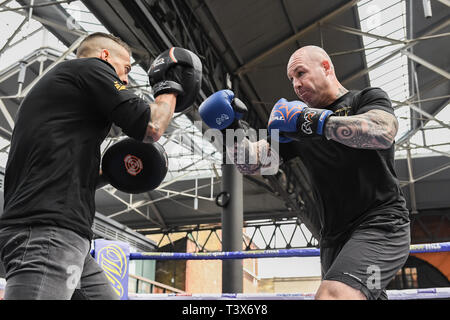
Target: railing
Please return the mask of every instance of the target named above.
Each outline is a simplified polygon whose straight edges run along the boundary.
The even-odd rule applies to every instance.
[[[134,293],[176,293],[183,294],[187,292],[181,290],[164,284],[159,282],[155,281],[142,277],[130,274],[129,277],[137,281],[136,282],[135,290],[128,290],[131,291],[129,292],[134,291]],[[148,288],[146,289],[142,287],[144,286],[148,286]]]

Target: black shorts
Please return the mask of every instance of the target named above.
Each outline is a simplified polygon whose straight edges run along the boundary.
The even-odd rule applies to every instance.
[[[370,300],[387,299],[385,288],[394,277],[397,272],[405,263],[408,257],[410,248],[410,232],[409,219],[390,215],[374,217],[360,225],[346,242],[332,247],[321,248],[320,254],[323,280],[332,280],[344,283],[360,291]]]

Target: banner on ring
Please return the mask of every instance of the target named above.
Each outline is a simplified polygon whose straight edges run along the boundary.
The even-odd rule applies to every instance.
[[[101,239],[98,239],[94,241],[95,256],[94,257],[98,264],[100,265],[111,284],[114,290],[120,298],[122,300],[128,300],[128,284],[129,262],[130,250],[128,244],[120,241],[113,241]]]

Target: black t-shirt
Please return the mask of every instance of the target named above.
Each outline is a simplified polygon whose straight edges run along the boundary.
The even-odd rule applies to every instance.
[[[394,167],[394,145],[385,150],[373,150],[352,148],[332,140],[328,140],[323,137],[315,137],[280,145],[280,152],[285,161],[298,156],[308,170],[309,175],[312,181],[312,187],[321,207],[320,225],[321,247],[327,247],[337,241],[343,241],[350,236],[355,227],[369,221],[374,217],[386,215],[400,216],[408,219],[408,213],[404,197],[399,186]],[[361,91],[350,91],[325,108],[333,111],[338,116],[350,116],[364,113],[373,109],[379,109],[395,114],[387,94],[379,88],[368,88]]]
[[[4,202],[4,210],[0,217],[0,226],[44,224],[56,225],[70,229],[85,237],[92,238],[91,228],[95,212],[95,186],[99,173],[100,157],[100,146],[107,135],[113,123],[121,127],[124,133],[138,140],[142,140],[150,117],[150,105],[125,88],[111,64],[96,58],[85,58],[62,62],[49,71],[32,89],[23,101],[18,111],[5,173]]]

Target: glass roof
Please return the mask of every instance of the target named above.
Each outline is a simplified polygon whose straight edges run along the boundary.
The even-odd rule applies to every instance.
[[[168,152],[170,160],[169,172],[163,184],[180,179],[188,179],[220,176],[221,156],[212,145],[204,141],[201,133],[193,123],[184,115],[177,115],[172,122],[175,131],[162,137],[160,141]],[[26,14],[11,10],[5,11],[5,6],[0,9],[0,72],[40,48],[50,47],[62,53],[68,48],[42,26],[41,22],[28,18]],[[407,57],[399,53],[368,73],[372,86],[379,86],[386,91],[394,102],[395,111],[400,124],[397,140],[411,129],[411,112],[409,107],[401,103],[409,98],[409,79]],[[401,40],[408,39],[406,27],[406,6],[404,0],[362,0],[357,5],[360,18],[361,30],[370,34]],[[435,121],[431,121],[409,140],[413,156],[433,154],[450,151],[450,142],[448,130]],[[68,22],[67,28],[74,20],[89,33],[107,30],[84,5],[81,1],[73,1],[69,4],[65,3],[60,4],[74,19]],[[365,47],[367,66],[371,67],[403,45],[372,37],[362,36]],[[146,73],[139,65],[134,65],[130,74],[131,84],[137,91],[151,95]],[[0,166],[5,168],[7,157],[9,141],[0,137]],[[435,118],[448,125],[450,121],[450,110],[447,105]],[[21,6],[15,1],[1,1],[0,5],[5,5],[9,8],[18,8]],[[254,241],[263,248],[265,244],[257,233]],[[400,147],[395,157],[405,157],[406,151]],[[114,141],[106,140],[102,145],[102,151]],[[314,270],[321,270],[314,260]],[[306,243],[295,243],[295,246],[304,246]],[[307,237],[311,236],[308,230],[305,230]],[[297,271],[299,264],[294,264]],[[422,147],[426,142],[427,148]],[[74,58],[73,54],[67,58]],[[277,234],[279,239],[283,238]],[[20,26],[20,31],[16,32]]]
[[[171,160],[169,172],[165,180],[186,179],[194,177],[208,177],[220,175],[220,167],[221,157],[212,146],[203,140],[200,132],[185,115],[178,115],[172,122],[176,132],[162,138],[160,142],[165,146]],[[41,23],[16,10],[0,11],[0,71],[6,68],[39,48],[51,47],[61,52],[67,51],[67,47],[43,27]],[[398,139],[411,129],[411,112],[409,106],[401,103],[409,98],[409,89],[408,58],[400,53],[383,63],[369,72],[371,85],[383,88],[393,100],[399,122]],[[389,0],[363,0],[358,3],[358,9],[362,31],[375,35],[397,40],[407,40],[406,21],[406,6],[404,0],[395,1]],[[431,121],[410,139],[412,155],[423,155],[439,152],[449,152],[450,148],[448,131],[435,121]],[[80,0],[61,4],[74,19],[67,22],[67,28],[74,20],[89,33],[98,31],[109,32],[84,5]],[[365,49],[368,68],[372,66],[403,45],[377,38],[362,36]],[[137,93],[145,93],[151,97],[151,92],[145,70],[134,64],[130,76],[130,84]],[[5,167],[8,141],[0,138],[0,166]],[[448,125],[450,117],[449,108],[447,106],[435,117]],[[6,6],[13,9],[21,7],[16,1],[9,1]],[[195,151],[189,141],[196,141],[197,146],[202,146],[203,152]],[[406,151],[400,147],[396,153],[396,157],[406,156]],[[189,131],[190,140],[179,138],[184,136]],[[102,146],[104,148],[111,143],[106,141]],[[75,58],[72,53],[68,58]],[[202,159],[202,155],[209,155]],[[422,147],[426,143],[427,148]],[[20,31],[16,32],[20,26]]]
[[[411,128],[411,110],[409,106],[402,104],[410,97],[409,86],[410,77],[408,69],[408,57],[398,52],[397,54],[369,72],[371,86],[380,87],[387,92],[392,100],[396,115],[399,122],[399,128],[397,136],[397,140],[406,134]],[[404,0],[366,0],[358,3],[358,11],[360,18],[361,31],[377,36],[381,36],[396,40],[404,40],[408,39],[406,27],[406,4]],[[412,155],[427,155],[450,151],[448,130],[433,120],[424,125],[424,129],[416,133],[409,141]],[[373,37],[363,36],[363,42],[366,49],[366,61],[369,68],[390,54],[402,47],[405,44],[398,44],[382,39],[377,39]],[[447,105],[442,111],[434,117],[449,125],[450,113]],[[395,158],[401,158],[406,156],[406,148],[398,147]]]
[[[164,181],[169,181],[197,178],[216,177],[221,175],[220,165],[221,161],[221,156],[212,145],[203,140],[201,133],[185,115],[175,115],[171,125],[176,129],[170,136],[166,134],[160,140],[169,156],[169,171]],[[42,24],[15,11],[0,12],[0,48],[4,47],[10,37],[14,36],[0,57],[0,71],[5,69],[19,60],[40,48],[50,47],[61,52],[67,51],[67,47],[52,34],[44,28]],[[71,23],[77,23],[88,33],[108,31],[84,5],[81,1],[74,1],[69,4],[64,2],[60,5],[74,18],[67,21],[67,28],[71,27]],[[136,64],[131,57],[132,69],[129,75],[131,88],[138,94],[145,93],[152,98],[146,71]],[[9,141],[0,137],[0,166],[5,167],[6,165]],[[102,152],[115,141],[106,140],[102,145]],[[15,0],[7,4],[11,8],[19,8],[20,6]],[[201,146],[201,150],[193,150],[191,141],[195,141],[196,149]],[[75,54],[69,54],[68,59],[75,58]],[[19,33],[13,34],[23,24]]]

